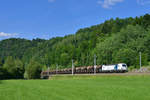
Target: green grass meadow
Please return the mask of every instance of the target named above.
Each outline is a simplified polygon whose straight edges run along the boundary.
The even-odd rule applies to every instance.
[[[6,80],[0,81],[0,100],[150,100],[150,75],[139,75],[137,76],[72,76],[56,76],[49,80]]]

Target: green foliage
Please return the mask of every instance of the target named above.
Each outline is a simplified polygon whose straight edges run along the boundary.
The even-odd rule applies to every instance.
[[[24,76],[26,77],[24,78],[31,79],[36,79],[40,78],[40,75],[42,68],[40,64],[37,62],[33,60],[35,59],[32,59],[26,67]]]
[[[139,59],[138,54],[142,51],[142,65],[146,65],[148,60],[149,62],[150,60],[150,15],[146,14],[143,16],[133,18],[131,17],[123,19],[118,18],[114,19],[107,20],[103,23],[83,29],[79,29],[76,34],[72,34],[62,37],[58,37],[47,40],[39,39],[28,40],[24,39],[17,39],[13,38],[0,41],[0,66],[3,66],[4,69],[14,77],[17,76],[23,76],[24,72],[24,66],[30,65],[29,64],[33,58],[35,62],[37,62],[43,66],[50,67],[51,69],[55,69],[57,64],[62,68],[71,67],[71,60],[73,59],[76,67],[81,66],[86,66],[93,65],[93,57],[95,53],[97,56],[97,64],[112,64],[120,62],[126,63],[130,66],[134,66],[138,67]],[[26,72],[25,77],[29,74]],[[18,66],[20,66],[18,72]],[[8,57],[11,56],[12,58]]]
[[[142,66],[148,65],[148,55],[146,53],[142,53],[141,56],[141,62]],[[135,66],[137,67],[135,68],[140,68],[140,61],[139,57],[140,59],[139,55],[138,55]]]
[[[56,64],[52,64],[50,67],[50,70],[53,69],[55,70],[56,68]],[[47,67],[47,69],[48,69],[48,68]]]
[[[16,71],[15,64],[13,57],[9,56],[9,58],[8,56],[4,64],[3,68],[7,70],[9,73],[13,75],[13,73],[14,75]]]
[[[14,64],[15,62],[15,67],[17,71],[16,73],[18,78],[23,78],[24,77],[23,74],[25,70],[24,71],[24,66],[21,60],[19,59],[15,59]]]
[[[0,61],[0,67],[2,67],[3,63],[1,58]]]
[[[134,65],[136,61],[136,60],[138,57],[137,58],[138,55],[134,50],[130,49],[121,49],[118,51],[115,52],[117,53],[113,53],[113,58],[115,59],[113,59],[115,63],[126,63],[128,65]]]
[[[22,64],[21,60],[17,59],[15,60],[13,57],[9,56],[9,58],[8,56],[5,62],[3,67],[9,74],[10,75],[9,78],[23,78],[23,72],[24,74],[23,62]]]
[[[45,64],[42,68],[42,71],[46,71],[47,70],[47,66]]]
[[[5,74],[4,69],[0,67],[0,80],[3,79],[5,79]]]
[[[101,42],[101,38],[100,41],[97,45],[96,49],[95,50],[98,56],[98,63],[101,64],[106,64],[117,63],[121,62],[126,63],[130,66],[133,65],[133,66],[137,66],[139,62],[139,52],[142,52],[143,54],[142,61],[143,65],[146,65],[148,60],[147,58],[148,58],[146,51],[147,51],[147,47],[143,44],[146,44],[145,39],[148,35],[149,33],[144,30],[143,28],[138,25],[134,26],[130,25],[123,29],[119,32],[115,34],[114,34],[106,39],[102,41]],[[149,50],[148,51],[149,53]]]
[[[128,71],[131,71],[137,67],[133,66],[130,66],[128,69]]]

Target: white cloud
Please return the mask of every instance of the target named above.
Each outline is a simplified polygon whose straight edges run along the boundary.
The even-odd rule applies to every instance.
[[[19,35],[16,33],[8,33],[0,32],[0,37],[13,37]]]
[[[48,0],[48,2],[52,3],[56,1],[54,0]]]
[[[111,8],[112,5],[113,7],[116,3],[120,3],[124,1],[125,0],[99,0],[98,3],[99,4],[104,8]]]
[[[137,0],[137,2],[138,4],[143,5],[150,4],[150,0]]]

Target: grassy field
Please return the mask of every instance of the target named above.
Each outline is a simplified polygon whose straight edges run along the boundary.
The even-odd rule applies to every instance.
[[[0,100],[150,100],[150,76],[148,75],[139,75],[137,76],[73,76],[75,77],[69,76],[58,76],[54,77],[50,80],[8,80],[0,81]]]

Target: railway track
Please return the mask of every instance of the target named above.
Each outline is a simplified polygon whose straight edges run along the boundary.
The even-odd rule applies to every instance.
[[[65,76],[63,77],[67,76],[71,76],[69,77],[74,76],[139,76],[150,75],[150,72],[145,72],[147,73],[143,72],[128,72],[126,73],[104,73],[90,74],[73,74],[75,75],[69,74],[55,74],[47,76],[46,79],[50,79],[51,77],[60,76],[60,77],[63,76],[61,77]]]

